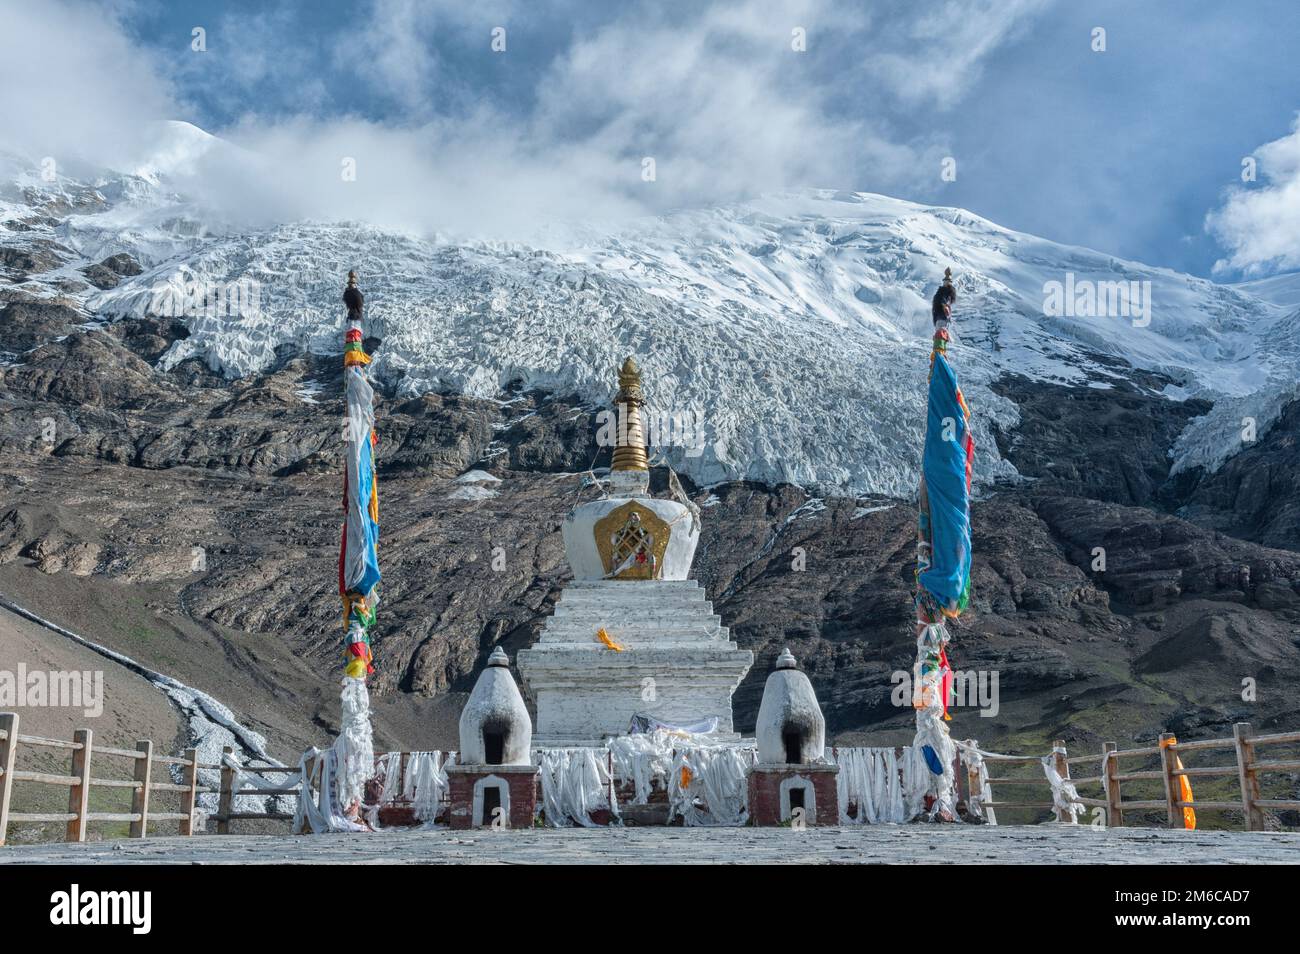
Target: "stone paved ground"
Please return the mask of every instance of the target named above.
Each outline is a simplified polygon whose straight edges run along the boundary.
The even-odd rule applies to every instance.
[[[638,828],[540,830],[460,833],[445,830],[326,836],[230,836],[168,837],[71,845],[61,844],[0,847],[0,864],[110,864],[135,862],[187,864],[303,863],[349,864],[476,863],[574,864],[597,863],[954,863],[1269,864],[1300,863],[1300,833],[1192,832],[1149,829],[1103,830],[1080,826],[942,826],[914,825],[801,830],[737,828],[722,829]]]

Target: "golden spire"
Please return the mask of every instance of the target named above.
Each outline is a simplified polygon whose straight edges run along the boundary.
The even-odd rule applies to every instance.
[[[628,356],[619,373],[619,390],[615,397],[615,408],[619,428],[612,464],[612,471],[648,471],[648,460],[640,409],[645,404],[641,384],[641,374],[633,358]]]

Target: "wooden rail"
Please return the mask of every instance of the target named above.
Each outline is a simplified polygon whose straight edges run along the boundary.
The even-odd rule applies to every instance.
[[[1032,800],[1021,800],[1009,801],[994,799],[979,802],[986,808],[994,809],[994,819],[998,808],[1028,808],[1053,810],[1059,822],[1068,820],[1068,814],[1055,809],[1050,794],[1046,801]],[[994,777],[990,774],[987,779],[991,794],[996,786],[1029,787],[1047,787],[1050,791],[1050,784],[1044,774],[1028,777]],[[1002,763],[1010,765],[1041,764],[1041,757],[988,754],[982,757],[986,763]],[[1069,763],[1064,757],[1065,745],[1064,740],[1054,740],[1053,753],[1054,766],[1063,779],[1071,782]],[[968,795],[979,790],[980,784],[976,768],[966,759],[966,774]]]
[[[215,820],[218,834],[230,834],[230,822],[238,820],[292,820],[295,814],[275,811],[265,812],[234,812],[234,797],[250,795],[256,796],[299,795],[299,787],[256,788],[236,788],[237,772],[227,764],[235,750],[228,746],[223,748],[218,804],[218,811],[210,817]],[[240,771],[246,774],[297,774],[297,769],[284,766],[241,766]]]
[[[1079,804],[1104,811],[1106,827],[1123,827],[1125,811],[1165,811],[1167,827],[1183,827],[1183,809],[1242,811],[1246,830],[1263,831],[1265,810],[1300,810],[1300,800],[1261,798],[1260,776],[1267,773],[1292,773],[1300,771],[1300,759],[1261,760],[1256,753],[1261,746],[1300,743],[1300,731],[1255,736],[1250,723],[1236,723],[1233,737],[1176,742],[1172,733],[1163,733],[1157,745],[1119,751],[1116,742],[1105,742],[1100,756],[1067,756],[1063,740],[1053,742],[1053,762],[1061,777],[1075,786],[1098,785],[1103,790],[1100,798],[1079,796]],[[1182,800],[1180,778],[1234,778],[1238,779],[1239,799],[1230,801],[1202,799]],[[1235,765],[1179,767],[1180,756],[1188,752],[1234,750]],[[1122,787],[1125,782],[1162,781],[1165,797],[1156,799],[1123,799]],[[988,776],[991,793],[999,786],[1049,786],[1046,776],[1021,778]],[[981,804],[990,807],[1054,809],[1053,801],[999,801],[994,799]],[[1160,757],[1160,768],[1121,772],[1120,759]],[[1023,763],[1040,761],[1039,757],[984,755],[984,762]],[[1089,763],[1100,766],[1098,775],[1071,778],[1070,766]],[[979,783],[976,768],[967,760],[966,769],[968,791],[977,791]],[[1056,809],[1057,821],[1068,820],[1068,813]]]
[[[215,821],[217,834],[229,834],[231,822],[242,820],[293,820],[294,813],[281,811],[236,812],[235,799],[242,796],[273,797],[299,797],[299,785],[270,785],[262,787],[237,787],[240,775],[298,775],[297,767],[274,765],[243,765],[237,770],[229,764],[236,750],[224,746],[221,765],[199,762],[196,749],[187,749],[182,757],[154,754],[152,741],[141,739],[133,750],[94,745],[90,729],[77,729],[71,741],[20,734],[18,714],[0,712],[0,846],[5,844],[9,824],[64,823],[66,841],[86,841],[87,825],[96,822],[128,822],[130,838],[146,838],[151,822],[177,822],[179,835],[192,836],[196,831],[194,819],[198,794],[217,794],[219,810],[208,817]],[[67,812],[11,812],[10,807],[14,785],[18,782],[62,786],[70,790]],[[70,752],[69,774],[14,769],[19,744]],[[95,812],[89,810],[90,789],[129,789],[132,793],[131,811]],[[102,756],[130,761],[132,778],[103,778],[92,775],[92,756],[97,769]],[[150,802],[154,793],[180,794],[181,811],[157,811]],[[153,767],[159,765],[180,767],[181,782],[152,780]],[[216,788],[199,784],[199,770],[219,770],[220,780]]]
[[[298,794],[298,789],[233,789],[235,772],[228,767],[199,762],[198,750],[188,748],[182,756],[153,754],[153,742],[144,740],[135,743],[135,750],[96,745],[91,729],[75,729],[72,741],[24,735],[18,730],[18,714],[0,711],[0,845],[4,845],[10,824],[64,823],[64,841],[85,841],[89,825],[99,820],[130,824],[130,838],[146,838],[151,824],[175,820],[180,834],[195,834],[195,806],[200,794],[217,793],[226,809],[226,817],[217,816],[217,832],[230,832],[230,819],[293,818],[283,812],[234,814],[229,809],[235,795]],[[68,790],[68,812],[18,812],[9,810],[16,782],[62,786]],[[19,745],[66,751],[71,754],[68,776],[16,768]],[[130,789],[131,811],[90,811],[90,789]],[[130,780],[95,776],[105,758],[129,762]],[[179,811],[157,811],[150,801],[152,793],[181,794]],[[153,767],[161,765],[181,768],[181,782],[153,780]],[[199,784],[199,769],[221,769],[221,789],[215,789]],[[252,766],[241,769],[245,773],[299,771],[275,766]],[[234,750],[226,747],[225,754],[232,755]]]

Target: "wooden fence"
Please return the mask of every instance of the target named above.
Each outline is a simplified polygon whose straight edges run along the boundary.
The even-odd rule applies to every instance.
[[[187,749],[182,757],[154,755],[152,742],[142,739],[133,750],[94,745],[90,729],[77,729],[71,742],[20,734],[17,714],[0,712],[0,845],[4,845],[9,824],[64,822],[67,841],[85,841],[89,825],[98,822],[129,823],[129,837],[144,838],[154,822],[178,822],[180,835],[194,835],[197,795],[214,792],[219,797],[214,820],[218,834],[229,834],[231,822],[242,820],[292,820],[293,814],[280,811],[236,812],[236,797],[298,797],[299,785],[240,787],[241,775],[297,775],[299,770],[285,766],[232,766],[234,749],[225,747],[221,766],[199,761],[195,748]],[[1300,773],[1300,759],[1258,757],[1261,747],[1300,743],[1300,731],[1255,736],[1249,723],[1237,723],[1232,738],[1177,742],[1166,732],[1155,746],[1121,750],[1112,742],[1105,743],[1099,755],[1069,756],[1062,741],[1055,741],[1051,757],[1060,776],[1076,787],[1098,786],[1102,797],[1078,797],[1081,805],[1104,811],[1106,827],[1122,827],[1126,811],[1164,811],[1168,827],[1182,827],[1183,809],[1242,811],[1247,831],[1263,831],[1265,811],[1300,810],[1300,800],[1262,798],[1260,777],[1266,773]],[[1058,821],[1069,821],[1069,813],[1055,808],[1052,799],[997,800],[997,788],[1050,788],[1038,756],[986,755],[982,758],[988,768],[993,764],[1032,766],[1040,771],[1025,777],[987,776],[993,798],[983,804],[989,808],[1055,810]],[[11,813],[10,801],[17,781],[64,787],[70,792],[66,813]],[[1237,778],[1240,799],[1183,801],[1180,793],[1180,778]],[[70,752],[68,775],[16,769],[17,752],[26,745]],[[130,812],[90,812],[89,798],[92,788],[131,790],[132,803]],[[1178,766],[1185,753],[1234,750],[1235,765]],[[1151,782],[1162,781],[1165,796],[1155,799],[1123,799],[1124,783]],[[92,755],[97,768],[101,759],[126,760],[132,778],[103,778],[92,775]],[[159,812],[151,808],[152,793],[179,793],[181,811]],[[180,767],[181,783],[153,781],[154,766]],[[1159,758],[1159,768],[1122,770],[1121,760]],[[199,784],[199,771],[220,769],[220,783],[216,789]],[[1096,776],[1071,777],[1071,766],[1091,763],[1099,768]],[[979,779],[975,766],[966,761],[967,791],[979,791]]]
[[[0,712],[0,846],[5,844],[9,824],[65,823],[65,841],[85,842],[90,824],[98,822],[129,823],[129,837],[144,839],[155,822],[177,822],[179,835],[194,835],[197,795],[204,793],[218,793],[217,832],[228,833],[231,820],[261,818],[293,818],[287,813],[238,813],[232,810],[236,795],[297,795],[297,789],[234,788],[236,773],[230,766],[199,762],[196,749],[187,749],[182,757],[155,755],[151,740],[139,740],[134,751],[95,744],[91,729],[77,729],[71,742],[20,734],[18,714]],[[67,812],[10,812],[11,798],[18,781],[68,788]],[[28,746],[70,752],[70,767],[67,775],[17,769],[18,749]],[[90,812],[91,789],[130,789],[133,801],[129,812]],[[96,770],[106,757],[120,766],[124,760],[131,778],[105,778],[92,775],[92,756]],[[150,806],[153,793],[177,793],[180,797],[180,811],[157,811]],[[182,782],[155,781],[152,774],[156,765],[179,766]],[[274,766],[240,767],[244,774],[296,774],[297,770]],[[221,784],[218,790],[199,784],[199,771],[221,769]],[[226,747],[224,754],[233,756],[233,749]]]
[[[294,814],[275,811],[251,812],[234,812],[234,799],[239,796],[252,795],[265,797],[282,796],[299,796],[299,785],[262,788],[236,788],[238,775],[229,763],[234,754],[233,747],[224,747],[217,812],[210,817],[216,821],[217,834],[230,834],[230,822],[238,820],[293,820]],[[298,774],[298,770],[287,767],[240,766],[240,771],[245,774]]]
[[[1120,750],[1115,742],[1106,742],[1098,755],[1068,756],[1063,741],[1054,741],[1051,757],[1058,773],[1077,788],[1091,785],[1100,789],[1100,797],[1078,796],[1083,806],[1104,811],[1106,827],[1123,827],[1125,812],[1163,811],[1168,827],[1183,827],[1183,809],[1242,811],[1246,830],[1263,831],[1265,810],[1300,810],[1300,800],[1262,798],[1260,777],[1267,773],[1300,772],[1300,759],[1261,759],[1257,751],[1264,746],[1300,743],[1300,731],[1255,736],[1250,723],[1236,723],[1233,738],[1177,742],[1172,733],[1163,733],[1155,746]],[[1055,808],[1049,792],[1047,800],[1000,800],[996,798],[997,787],[1051,787],[1044,773],[1031,777],[987,777],[994,798],[984,804],[993,808],[1030,808],[1054,810],[1058,821],[1069,821],[1069,813]],[[1231,800],[1182,799],[1180,778],[1236,778],[1240,798]],[[1182,756],[1193,752],[1234,750],[1235,765],[1179,766]],[[1161,781],[1164,797],[1153,799],[1123,799],[1124,783]],[[984,763],[1041,764],[1040,757],[984,755]],[[1159,768],[1123,770],[1120,760],[1159,759]],[[1095,776],[1071,777],[1071,766],[1090,763],[1098,768]],[[968,761],[965,767],[969,791],[979,790],[978,774]]]

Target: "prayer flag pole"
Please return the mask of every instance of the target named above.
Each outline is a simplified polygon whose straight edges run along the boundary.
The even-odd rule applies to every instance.
[[[950,638],[944,622],[959,616],[969,604],[971,557],[970,501],[974,443],[970,428],[970,412],[948,360],[951,307],[957,298],[950,269],[945,269],[945,277],[932,302],[933,334],[922,467],[918,499],[918,535],[915,608],[917,657],[913,673],[913,701],[917,718],[914,748],[923,755],[931,776],[926,807],[929,817],[955,821],[955,748],[948,731],[948,702],[953,676],[945,650]]]
[[[342,601],[347,663],[342,681],[340,734],[334,745],[337,764],[336,782],[339,805],[349,819],[358,820],[365,784],[374,774],[373,740],[366,677],[374,672],[372,638],[379,598],[380,573],[377,555],[379,528],[377,485],[374,451],[377,441],[374,428],[373,391],[364,372],[371,360],[364,350],[362,338],[362,312],[365,300],[357,285],[355,272],[350,271],[343,299],[348,309],[343,362],[346,406],[345,435],[346,446],[343,491],[344,521],[339,559],[339,590]]]

